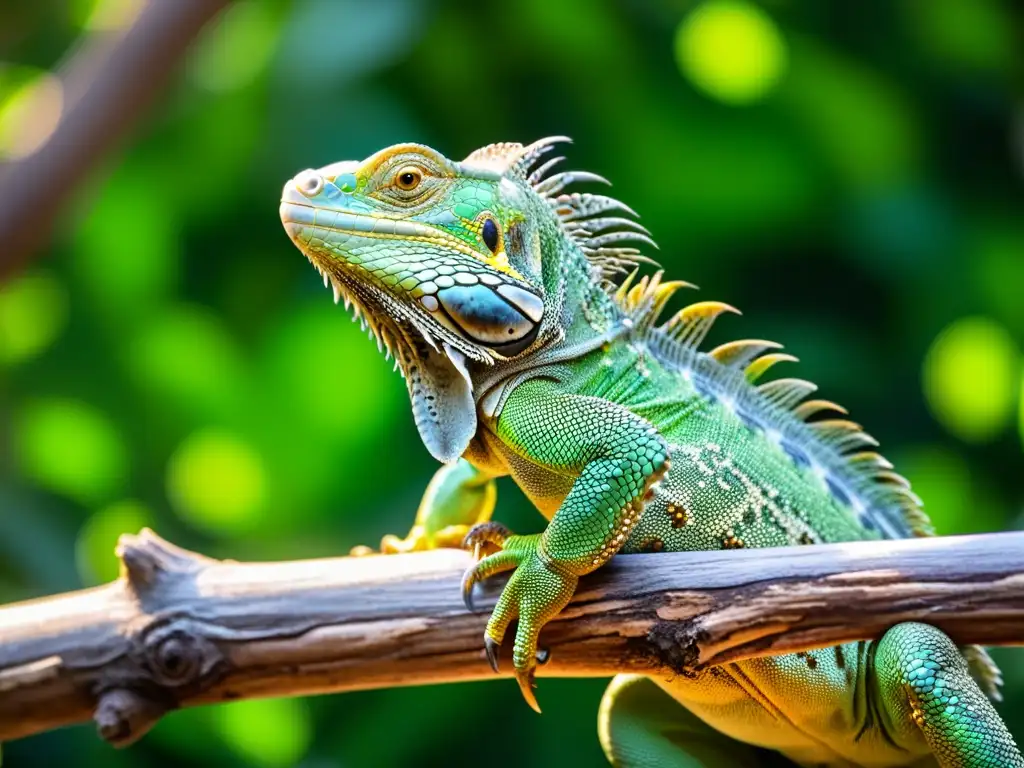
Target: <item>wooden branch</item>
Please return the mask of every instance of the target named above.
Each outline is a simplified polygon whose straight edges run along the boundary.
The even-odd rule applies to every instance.
[[[57,125],[42,147],[28,156],[0,166],[0,280],[26,262],[49,239],[53,225],[64,204],[89,172],[112,151],[162,92],[174,69],[201,28],[222,10],[228,0],[149,0],[127,31],[92,33],[62,68],[63,109]],[[32,115],[24,123],[30,126],[38,122]]]
[[[102,587],[0,608],[0,742],[93,718],[102,737],[117,745],[130,744],[171,708],[257,696],[281,696],[492,677],[483,652],[482,635],[488,611],[503,581],[496,578],[479,600],[481,613],[471,615],[462,606],[459,583],[470,556],[452,549],[396,556],[247,564],[213,560],[185,551],[147,531],[121,539],[122,579]],[[961,643],[1024,644],[1024,534],[1017,533],[773,549],[620,556],[585,580],[571,604],[541,635],[553,656],[540,675],[609,676],[626,670],[660,675],[691,674],[726,661],[876,637],[897,622],[916,620],[935,624]]]

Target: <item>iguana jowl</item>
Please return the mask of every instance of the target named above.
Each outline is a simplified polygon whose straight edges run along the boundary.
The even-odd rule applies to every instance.
[[[825,400],[807,400],[815,385],[791,377],[756,384],[772,365],[790,358],[769,341],[743,340],[701,352],[700,343],[726,304],[700,301],[662,319],[666,302],[687,283],[637,275],[638,245],[653,244],[628,207],[608,196],[566,190],[573,182],[604,181],[589,173],[552,171],[561,158],[542,161],[562,136],[526,145],[507,143],[485,146],[458,163],[421,144],[394,145],[366,159],[304,171],[285,185],[280,213],[290,237],[369,329],[407,379],[416,425],[429,452],[446,465],[437,472],[407,538],[385,537],[385,552],[469,543],[498,548],[471,568],[463,584],[468,599],[475,582],[502,571],[514,570],[487,625],[485,642],[492,664],[511,620],[518,618],[513,657],[517,680],[531,706],[539,631],[569,601],[580,578],[618,553],[796,545],[930,534],[919,500],[842,408]],[[923,624],[900,624],[878,641],[723,665],[693,679],[615,678],[601,706],[600,735],[609,760],[621,766],[755,765],[758,747],[771,748],[806,766],[1024,766],[1024,760],[987,697],[998,693],[999,672],[981,648],[958,649],[943,632]],[[494,478],[509,474],[550,521],[542,534],[517,537],[489,519],[495,502]]]

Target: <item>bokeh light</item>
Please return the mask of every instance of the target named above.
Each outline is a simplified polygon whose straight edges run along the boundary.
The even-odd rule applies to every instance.
[[[0,100],[0,159],[17,160],[31,155],[48,140],[59,123],[64,107],[64,90],[60,79],[47,72],[40,71],[21,79],[21,83],[7,91]]]
[[[746,104],[760,100],[770,93],[785,73],[787,62],[787,49],[779,29],[765,12],[753,4],[736,0],[709,0],[690,13],[681,23],[676,34],[675,49],[677,61],[683,73],[699,88],[712,97],[729,104]]]
[[[184,412],[209,418],[225,416],[237,406],[242,406],[244,386],[244,364],[241,353],[220,317],[198,305],[167,305],[134,328],[125,330],[129,337],[125,346],[125,364],[136,381],[162,403],[179,408]],[[181,361],[187,359],[190,363],[183,365]]]
[[[257,525],[266,497],[266,476],[262,459],[248,443],[231,433],[217,429],[206,429],[190,435],[176,450],[170,460],[167,471],[167,490],[171,503],[180,516],[198,528],[212,533],[227,535],[244,533]]]
[[[15,425],[14,437],[15,457],[23,473],[42,487],[87,504],[106,501],[125,484],[128,473],[128,457],[121,435],[108,418],[94,407],[81,401],[66,399],[32,401],[24,407]]]
[[[131,23],[142,9],[146,0],[71,0],[68,4],[71,20],[87,30],[92,31],[108,32],[119,30]]]
[[[1000,324],[983,317],[970,317],[953,322],[935,339],[925,358],[923,374],[925,396],[934,416],[952,433],[963,440],[974,442],[992,439],[1008,426],[1016,409],[1020,372],[1020,351],[1011,335]]]
[[[1019,400],[1019,429],[1022,445],[1024,445],[1024,376],[1022,376],[1021,381]]]
[[[153,193],[153,181],[149,172],[124,172],[115,175],[90,202],[75,233],[74,246],[74,265],[77,278],[100,311],[116,322],[127,322],[144,313],[175,287],[179,272],[180,250],[176,214]]]
[[[67,317],[67,297],[63,286],[49,273],[31,273],[20,276],[5,284],[0,284],[0,364],[15,364],[34,357],[51,345],[64,328]]]
[[[156,523],[156,518],[150,509],[137,500],[125,499],[106,506],[90,516],[79,531],[76,546],[76,564],[82,580],[87,584],[98,584],[116,579],[119,574],[120,562],[115,554],[116,543],[123,533],[136,533],[145,527],[153,527]]]
[[[272,6],[264,1],[244,0],[230,5],[212,25],[204,31],[190,60],[192,74],[198,85],[212,91],[227,91],[247,85],[266,68],[274,51],[280,26]]]
[[[864,62],[843,54],[842,50],[820,44],[812,39],[798,38],[792,44],[790,73],[780,91],[780,100],[795,119],[809,146],[818,150],[826,167],[854,191],[891,194],[894,189],[913,180],[923,141],[920,128],[905,96],[891,80]]]
[[[999,530],[1002,525],[1003,513],[998,504],[985,496],[983,479],[972,477],[972,469],[964,456],[947,446],[934,444],[899,447],[888,455],[900,473],[910,481],[913,491],[924,501],[924,509],[939,535],[963,534]]]
[[[1016,26],[1007,11],[1007,4],[996,0],[972,0],[966,3],[961,0],[904,0],[901,4],[908,21],[908,28],[919,42],[920,47],[934,61],[949,69],[962,72],[966,70],[998,71],[1013,64],[1017,45],[1014,32]]]
[[[261,768],[284,768],[297,765],[308,751],[312,738],[313,726],[306,701],[299,699],[257,699],[231,703],[217,708],[214,713],[214,725],[226,745],[251,765]]]

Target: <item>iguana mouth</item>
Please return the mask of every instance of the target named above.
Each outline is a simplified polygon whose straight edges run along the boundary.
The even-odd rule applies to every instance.
[[[487,364],[515,355],[528,347],[538,338],[544,309],[543,300],[511,278],[482,272],[474,248],[443,230],[419,222],[360,213],[312,204],[294,183],[286,186],[280,206],[280,217],[290,238],[322,274],[326,285],[333,285],[335,302],[354,307],[355,316],[389,352],[392,345],[382,332],[388,321],[407,330],[415,329],[433,348],[439,349],[438,341],[457,350],[470,359]],[[391,239],[442,250],[453,257],[439,271],[418,270],[432,275],[405,286],[398,271],[383,276],[365,265],[373,261],[372,253],[363,261],[352,257],[360,249],[346,246],[348,237],[363,246],[374,239]],[[415,267],[413,263],[403,274],[410,274]],[[460,255],[471,261],[460,265]]]
[[[332,288],[334,301],[352,312],[352,316],[378,345],[378,350],[388,358],[394,357],[396,367],[404,373],[407,365],[416,358],[415,348],[420,340],[437,351],[449,354],[449,350],[455,350],[467,358],[489,365],[494,362],[494,357],[487,348],[441,322],[414,299],[395,295],[384,287],[377,285],[369,271],[348,264],[344,258],[332,257],[309,246],[316,230],[366,236],[369,232],[364,223],[415,224],[408,222],[351,214],[284,199],[280,208],[281,219],[289,236],[323,278],[324,286]],[[380,237],[408,238],[408,228],[385,228]],[[321,216],[338,214],[329,226],[322,222]],[[344,226],[350,223],[357,223],[357,227]]]

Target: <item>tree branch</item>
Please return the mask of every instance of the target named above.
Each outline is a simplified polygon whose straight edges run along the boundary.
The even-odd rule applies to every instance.
[[[149,0],[127,31],[93,33],[62,68],[63,111],[52,134],[38,150],[24,158],[0,166],[0,280],[12,273],[49,239],[55,220],[65,202],[95,165],[111,151],[161,93],[174,68],[199,30],[226,5],[226,0]],[[23,123],[28,127],[42,122],[30,114]]]
[[[105,586],[0,608],[0,742],[93,718],[103,738],[117,745],[130,744],[171,708],[257,696],[282,696],[491,677],[481,642],[486,616],[503,581],[494,579],[474,615],[462,607],[459,584],[470,555],[455,549],[395,556],[248,564],[208,559],[166,543],[150,531],[121,538],[122,579]],[[687,675],[727,661],[877,637],[896,622],[917,620],[937,625],[961,643],[1024,644],[1024,532],[1016,533],[772,549],[621,556],[583,581],[571,605],[543,631],[542,640],[552,651],[552,661],[539,671],[545,676],[610,676],[621,671]]]

